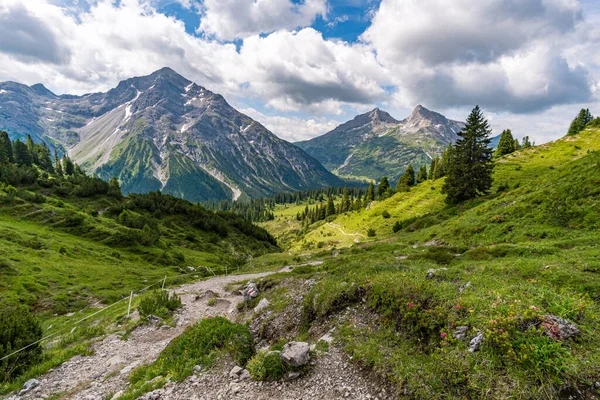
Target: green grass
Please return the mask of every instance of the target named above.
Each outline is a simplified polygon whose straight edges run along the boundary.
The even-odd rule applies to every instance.
[[[325,264],[296,271],[299,277],[317,279],[317,284],[305,295],[301,323],[305,336],[313,325],[328,324],[347,308],[366,306],[369,318],[362,325],[340,321],[338,336],[342,345],[352,358],[394,383],[411,398],[559,398],[563,389],[575,387],[590,391],[600,372],[600,279],[597,274],[600,269],[600,173],[600,130],[587,130],[577,136],[512,154],[500,159],[494,172],[495,182],[489,195],[454,207],[446,206],[440,190],[443,180],[424,182],[407,193],[399,193],[365,210],[339,216],[330,224],[318,223],[289,249],[293,253],[312,253],[313,260],[319,254],[326,260]],[[555,341],[539,328],[543,315],[556,315],[575,323],[582,332],[575,338]],[[469,325],[468,339],[483,331],[485,338],[480,351],[473,353],[467,351],[468,342],[451,338],[457,326]],[[329,257],[330,251],[316,250],[323,240],[342,251],[337,258]],[[370,227],[378,232],[375,238],[357,236],[347,237],[339,232],[366,234]],[[284,295],[274,290],[263,294],[273,302]],[[432,279],[426,275],[429,269],[437,269]],[[397,220],[401,228],[396,234],[392,229]]]
[[[130,379],[131,384],[127,392],[119,399],[134,399],[145,393],[162,386],[168,379],[180,382],[193,373],[193,368],[197,365],[205,368],[209,368],[222,357],[231,357],[236,365],[245,366],[255,353],[254,340],[247,326],[233,323],[221,317],[203,319],[192,327],[187,329],[182,335],[172,341],[160,355],[156,361],[150,364],[142,366],[132,372]]]

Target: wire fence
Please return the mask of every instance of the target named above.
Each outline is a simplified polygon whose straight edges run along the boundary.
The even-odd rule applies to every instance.
[[[0,362],[13,356],[33,346],[66,332],[67,330],[71,329],[71,332],[81,323],[125,301],[129,300],[128,315],[130,311],[131,303],[132,298],[141,295],[153,287],[162,284],[162,290],[165,290],[165,285],[167,280],[174,281],[186,276],[197,275],[198,277],[205,272],[206,272],[208,276],[227,275],[235,269],[225,266],[221,268],[214,269],[207,266],[199,266],[192,272],[171,276],[167,276],[135,292],[131,291],[130,295],[119,300],[91,314],[77,320],[54,332],[7,355],[0,358]],[[100,303],[102,301],[99,301],[76,312],[78,314]]]

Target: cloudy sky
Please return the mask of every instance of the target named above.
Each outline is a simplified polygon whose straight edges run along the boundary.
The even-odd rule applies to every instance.
[[[509,127],[519,138],[527,134],[540,143],[561,137],[580,107],[589,107],[594,115],[600,114],[600,2],[593,0],[178,0],[0,0],[0,81],[12,80],[28,84],[41,82],[57,93],[79,94],[107,90],[123,79],[150,73],[167,65],[191,80],[226,97],[237,108],[263,123],[279,136],[294,142],[321,134],[358,114],[378,106],[399,119],[406,117],[417,103],[462,121],[475,104],[481,105],[496,132]]]

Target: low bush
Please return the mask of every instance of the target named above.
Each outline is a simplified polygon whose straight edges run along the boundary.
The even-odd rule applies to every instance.
[[[259,352],[248,362],[247,369],[254,380],[259,381],[279,380],[288,370],[287,365],[282,360],[278,351],[268,351],[264,350]]]
[[[169,292],[164,290],[157,290],[143,297],[139,304],[138,309],[139,313],[142,318],[146,318],[151,315],[157,316],[161,318],[166,318],[170,316],[172,312],[182,307],[182,303],[180,297],[175,294],[169,294]]]
[[[222,317],[205,318],[187,330],[169,344],[154,363],[143,366],[132,372],[130,379],[134,389],[142,386],[148,381],[160,376],[177,381],[181,381],[192,374],[194,366],[199,365],[206,368],[211,367],[219,357],[230,356],[237,365],[245,366],[255,353],[253,336],[246,325],[236,324]]]
[[[7,305],[0,308],[0,359],[42,338],[42,329],[38,320],[29,311],[25,306]],[[37,364],[41,360],[42,354],[42,346],[38,343],[24,350],[19,353],[0,361],[0,383],[10,381],[22,374],[30,367]]]

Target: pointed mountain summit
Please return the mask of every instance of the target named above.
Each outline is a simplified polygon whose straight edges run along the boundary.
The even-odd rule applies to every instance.
[[[449,143],[456,141],[458,132],[462,129],[464,123],[447,119],[443,115],[419,105],[414,108],[410,116],[401,121],[396,120],[388,113],[377,108],[368,113],[359,115],[324,135],[296,144],[318,160],[328,169],[341,176],[351,176],[377,180],[386,175],[394,180],[400,176],[409,164],[416,166],[430,163],[432,157],[439,156]]]
[[[33,132],[36,140],[43,140],[60,149],[66,149],[71,157],[85,169],[105,179],[115,176],[120,180],[124,192],[144,192],[158,190],[193,201],[219,200],[266,196],[283,191],[303,190],[326,186],[341,185],[345,183],[328,171],[316,160],[297,147],[277,137],[259,123],[230,106],[222,96],[192,82],[169,68],[163,68],[149,75],[127,79],[105,93],[93,93],[80,96],[63,95],[55,96],[40,85],[28,86],[11,83],[0,83],[0,130],[7,130],[13,139]]]

